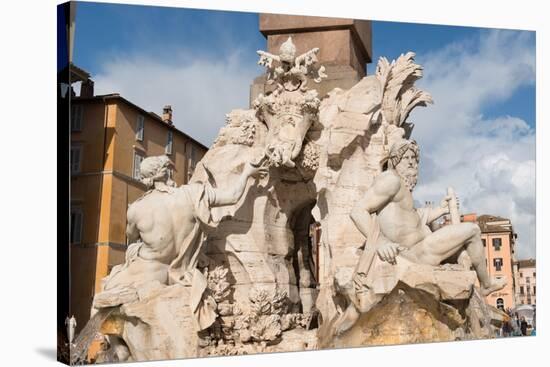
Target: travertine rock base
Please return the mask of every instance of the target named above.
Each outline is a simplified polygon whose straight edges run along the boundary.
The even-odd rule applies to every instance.
[[[481,331],[481,327],[474,329],[470,325],[472,321],[468,316],[469,301],[459,302],[454,304],[437,301],[430,293],[409,287],[400,282],[397,287],[388,295],[371,311],[362,315],[356,324],[348,331],[342,335],[334,338],[331,344],[324,347],[351,347],[402,344],[449,341],[480,338],[482,335],[474,335]],[[482,337],[490,337],[489,334]]]
[[[124,340],[130,351],[134,361],[140,361],[197,357],[198,353],[198,337],[194,327],[191,311],[189,307],[189,298],[190,287],[179,285],[160,287],[139,301],[122,306],[120,311],[123,316],[118,316],[124,319],[122,334]]]

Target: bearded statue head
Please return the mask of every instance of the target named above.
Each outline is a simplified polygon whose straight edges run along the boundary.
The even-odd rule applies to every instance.
[[[388,169],[395,169],[409,190],[412,191],[416,185],[418,175],[419,153],[419,148],[416,142],[412,140],[401,139],[392,144],[388,155],[383,163],[386,163]]]

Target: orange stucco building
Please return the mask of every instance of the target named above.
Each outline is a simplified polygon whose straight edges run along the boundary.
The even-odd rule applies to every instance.
[[[499,278],[505,277],[507,280],[507,285],[502,289],[487,296],[486,302],[495,307],[505,310],[515,308],[515,285],[513,269],[515,246],[515,241],[518,235],[513,231],[512,222],[508,219],[491,215],[480,215],[471,214],[463,216],[465,221],[476,221],[480,227],[481,231],[481,236],[485,251],[487,262],[487,267],[490,275]]]
[[[146,111],[117,94],[93,96],[93,81],[88,89],[81,89],[81,96],[71,98],[71,151],[70,164],[71,168],[70,187],[71,220],[70,237],[70,311],[77,319],[77,332],[85,325],[89,317],[93,296],[100,288],[102,278],[108,274],[113,266],[123,262],[127,244],[125,231],[126,227],[126,213],[128,206],[145,192],[146,188],[139,180],[139,164],[145,157],[165,154],[172,160],[171,175],[178,186],[187,182],[196,164],[207,151],[206,147],[173,126],[171,106],[166,106],[162,117]]]

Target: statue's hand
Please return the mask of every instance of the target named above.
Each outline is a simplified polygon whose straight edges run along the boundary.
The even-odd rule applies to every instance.
[[[385,243],[378,246],[377,253],[381,260],[387,262],[391,264],[396,264],[396,263],[395,259],[399,252],[400,248],[401,247],[397,244],[392,242],[387,242],[389,243]]]
[[[453,198],[449,195],[447,195],[441,200],[440,205],[441,208],[444,209],[444,214],[449,214],[450,212],[450,204],[449,206],[450,200]]]
[[[246,177],[257,177],[261,178],[265,177],[268,173],[268,168],[263,161],[262,161],[260,165],[255,165],[250,163],[246,163],[243,173]]]

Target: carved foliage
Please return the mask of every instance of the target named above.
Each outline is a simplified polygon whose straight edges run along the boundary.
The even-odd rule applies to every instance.
[[[429,103],[433,103],[431,95],[414,87],[414,83],[422,77],[422,67],[414,62],[415,53],[408,52],[390,63],[386,58],[381,57],[377,66],[376,75],[380,82],[383,88],[382,107],[382,113],[387,123],[392,125],[401,126],[406,120],[413,108],[417,106],[425,106]]]
[[[217,303],[221,303],[223,301],[229,296],[230,292],[230,285],[226,278],[227,278],[228,268],[221,266],[217,266],[214,270],[207,272],[207,287],[211,296],[212,296]]]

